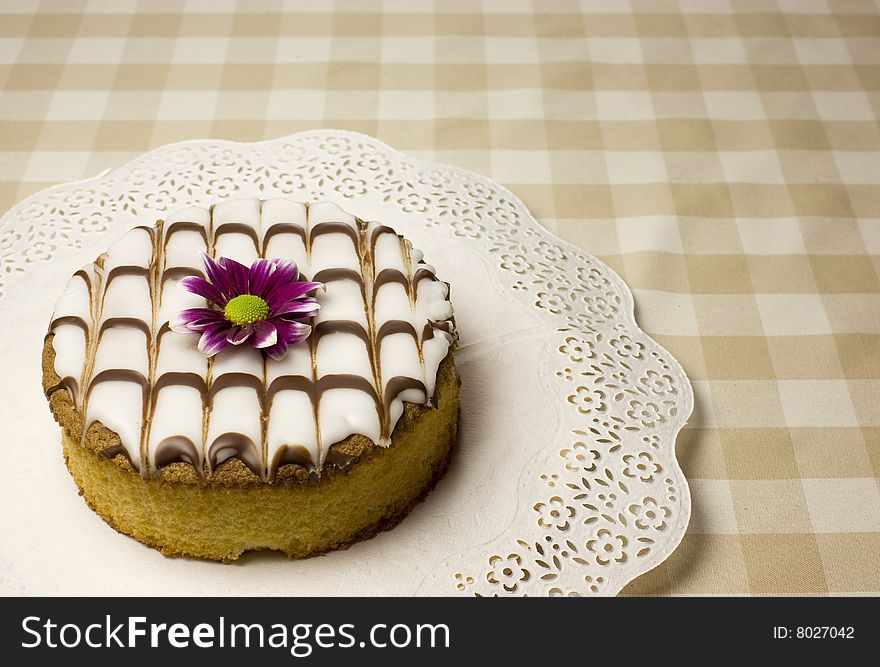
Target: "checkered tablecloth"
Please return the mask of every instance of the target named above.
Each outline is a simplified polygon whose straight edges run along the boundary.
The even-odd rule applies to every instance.
[[[630,584],[625,594],[843,594],[880,592],[880,24],[879,3],[868,0],[630,0],[472,0],[311,2],[204,0],[182,3],[121,0],[5,0],[0,6],[0,209],[53,183],[90,176],[167,142],[204,137],[252,141],[320,127],[360,130],[416,156],[457,164],[491,176],[516,192],[547,227],[613,266],[634,289],[639,323],[681,361],[693,381],[697,408],[677,447],[693,493],[693,520],[682,545],[665,564]]]

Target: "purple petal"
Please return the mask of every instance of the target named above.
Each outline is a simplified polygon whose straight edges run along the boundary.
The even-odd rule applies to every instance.
[[[205,268],[206,275],[209,281],[214,284],[227,299],[232,299],[235,295],[232,283],[229,279],[227,272],[221,265],[207,254],[203,253],[202,257]]]
[[[266,281],[262,286],[260,292],[255,294],[265,299],[278,285],[287,284],[296,281],[298,274],[297,266],[294,263],[282,260],[276,259],[271,261],[273,269]]]
[[[245,325],[243,326],[233,326],[228,330],[226,338],[227,342],[233,345],[239,345],[243,343],[254,333],[254,329],[253,325]]]
[[[323,284],[318,282],[296,282],[285,285],[280,285],[264,298],[267,302],[270,308],[270,313],[273,314],[286,310],[287,304],[313,290],[323,286]]]
[[[311,325],[305,323],[275,318],[272,323],[277,327],[279,335],[279,340],[283,339],[290,344],[300,343],[310,335],[312,329]]]
[[[277,341],[274,345],[264,348],[267,355],[273,359],[278,360],[284,357],[288,350],[289,345],[300,343],[308,337],[312,329],[310,325],[297,322],[291,322],[275,318],[271,323],[276,327],[278,336]]]
[[[285,277],[289,276],[289,281],[298,280],[299,275],[299,271],[296,263],[291,260],[277,258],[270,260],[278,269],[282,270]]]
[[[254,295],[260,296],[263,292],[266,282],[270,277],[274,270],[275,265],[271,261],[264,259],[258,259],[254,261],[249,270],[249,288],[248,293]]]
[[[189,292],[199,295],[221,307],[225,307],[228,300],[223,294],[220,289],[203,278],[199,276],[189,276],[184,278],[180,281],[180,285]]]
[[[292,323],[309,325],[311,315],[303,315],[299,313],[285,313],[272,318],[272,322],[282,322],[286,324]]]
[[[225,269],[235,295],[248,294],[248,281],[249,269],[241,263],[226,257],[223,257],[218,260],[221,266]]]
[[[228,345],[226,337],[229,326],[225,321],[207,327],[199,340],[198,347],[199,352],[206,356],[213,356]]]
[[[288,350],[288,344],[286,340],[280,337],[275,344],[264,349],[265,353],[271,358],[275,360],[280,360],[285,356]]]
[[[305,341],[310,335],[312,331],[311,325],[305,324],[296,329],[287,338],[289,344],[296,344]]]
[[[174,331],[185,333],[197,331],[202,331],[212,324],[225,321],[223,315],[218,311],[207,308],[190,308],[182,311],[173,316],[170,322],[170,328]]]
[[[324,289],[326,292],[326,287],[324,283],[313,281],[303,281],[296,283],[304,288],[304,293],[318,289]]]
[[[278,331],[275,325],[265,320],[257,322],[253,326],[254,332],[254,336],[251,341],[251,345],[256,348],[266,348],[275,345],[278,340]]]
[[[320,305],[313,297],[307,297],[294,300],[283,306],[282,305],[283,312],[278,312],[277,316],[282,317],[293,314],[295,318],[309,317],[315,313],[320,309]]]

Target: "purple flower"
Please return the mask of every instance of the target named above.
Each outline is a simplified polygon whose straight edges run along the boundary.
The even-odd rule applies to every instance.
[[[179,313],[169,322],[172,330],[186,333],[201,332],[198,350],[206,356],[212,356],[229,345],[238,345],[247,342],[254,348],[262,349],[273,359],[281,359],[287,352],[288,346],[305,340],[311,334],[311,326],[308,321],[320,307],[315,298],[306,295],[317,288],[323,287],[323,283],[300,280],[299,270],[294,263],[278,259],[256,259],[249,268],[224,256],[216,260],[204,254],[205,273],[207,279],[197,276],[184,278],[180,284],[188,291],[204,297],[217,308],[190,308]]]

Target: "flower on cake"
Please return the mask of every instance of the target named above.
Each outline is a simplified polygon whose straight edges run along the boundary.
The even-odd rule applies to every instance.
[[[321,306],[308,294],[324,284],[302,280],[298,268],[294,263],[278,259],[256,259],[250,267],[225,257],[216,259],[203,255],[206,279],[200,276],[190,276],[180,281],[183,288],[206,299],[214,308],[192,308],[181,311],[170,322],[171,329],[180,332],[202,334],[197,349],[206,356],[213,356],[229,345],[237,346],[245,343],[262,350],[272,359],[280,359],[286,354],[290,345],[304,341],[311,333],[310,320]]]

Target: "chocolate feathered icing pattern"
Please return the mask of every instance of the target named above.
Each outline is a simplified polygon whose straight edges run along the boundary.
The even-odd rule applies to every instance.
[[[386,447],[406,402],[430,405],[438,368],[457,338],[447,284],[438,280],[418,250],[387,226],[358,219],[331,203],[303,204],[281,199],[245,199],[221,203],[209,209],[194,207],[180,211],[154,226],[131,229],[94,263],[75,273],[56,305],[50,327],[59,383],[47,391],[66,390],[83,417],[84,435],[95,421],[120,435],[121,452],[143,476],[155,476],[160,467],[180,460],[192,464],[200,474],[210,475],[217,466],[235,455],[262,479],[271,481],[279,464],[296,463],[320,472],[332,445],[356,433]],[[294,260],[304,277],[327,285],[315,295],[321,307],[313,323],[313,334],[277,361],[248,346],[231,347],[208,359],[197,351],[198,336],[171,331],[168,324],[174,314],[186,308],[207,306],[205,300],[178,285],[185,276],[201,275],[199,252],[248,264],[258,257]]]

